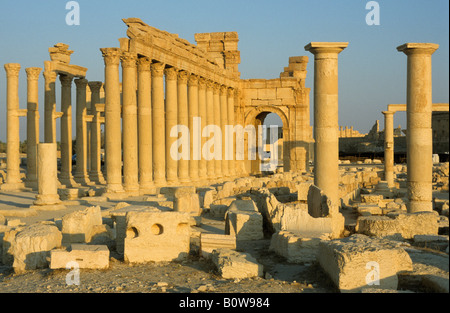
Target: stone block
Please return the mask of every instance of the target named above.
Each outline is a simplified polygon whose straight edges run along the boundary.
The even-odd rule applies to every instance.
[[[194,216],[200,216],[202,209],[200,208],[200,204],[199,195],[196,193],[179,193],[174,197],[173,206],[174,211],[188,213]]]
[[[94,226],[98,225],[102,225],[102,219],[101,210],[99,206],[94,207],[90,207],[83,210],[73,212],[66,215],[62,217],[62,222],[63,244],[68,245],[72,243],[89,243],[94,233]]]
[[[269,251],[272,251],[279,255],[283,257],[290,263],[304,263],[315,262],[317,258],[318,247],[321,240],[328,240],[328,238],[324,238],[304,237],[297,235],[287,231],[281,231],[272,235]]]
[[[235,251],[229,249],[222,248],[213,251],[211,257],[213,262],[222,278],[227,279],[242,279],[254,277],[262,277],[263,273],[263,266],[257,262],[255,258],[248,253],[243,253]]]
[[[124,261],[131,263],[142,263],[152,261],[156,262],[178,260],[184,259],[189,254],[190,248],[190,217],[189,213],[179,212],[162,211],[157,209],[148,209],[144,211],[131,211],[126,214],[126,236],[124,242]]]
[[[400,236],[405,239],[412,239],[416,235],[438,235],[439,227],[438,219],[439,217],[437,212],[419,212],[417,213],[391,213],[385,216],[364,216],[358,218],[356,226],[356,232],[370,236],[382,237],[387,236]]]
[[[378,205],[379,204],[359,204],[357,207],[357,211],[359,215],[364,216],[378,215],[382,215],[383,213],[382,207],[381,209]]]
[[[225,234],[235,236],[238,241],[249,240],[258,240],[264,238],[263,229],[263,217],[257,210],[255,203],[251,200],[234,200],[226,214]]]
[[[58,189],[58,194],[60,198],[62,201],[71,200],[77,200],[80,196],[84,196],[84,194],[80,194],[80,190],[77,188],[65,188],[63,189]]]
[[[329,241],[323,241],[319,243],[318,260],[321,267],[334,283],[341,292],[352,293],[360,292],[365,288],[388,289],[397,290],[398,284],[398,274],[404,271],[412,271],[413,268],[411,259],[407,252],[399,246],[398,242],[356,234],[343,239],[337,239]]]
[[[26,271],[48,267],[48,261],[47,259],[50,255],[50,251],[61,246],[62,235],[53,222],[39,222],[29,226],[14,230],[10,233],[7,239],[10,244],[10,249],[7,251],[12,254],[13,264],[12,263],[15,273],[22,273]]]
[[[313,182],[309,181],[311,182],[302,182],[298,184],[297,185],[297,200],[300,201],[307,201],[308,199],[308,195],[309,189],[313,184]]]
[[[383,195],[377,194],[361,194],[361,201],[362,203],[373,204],[377,204],[384,199]]]
[[[103,245],[95,245],[77,244],[73,244],[69,250],[58,249],[52,250],[50,256],[50,269],[60,269],[68,267],[71,267],[67,265],[71,262],[76,262],[79,269],[105,269],[109,268],[109,260],[110,252],[107,246]]]
[[[202,233],[200,236],[200,252],[202,257],[206,258],[210,258],[212,251],[217,249],[226,248],[232,250],[236,250],[236,237],[230,235]]]

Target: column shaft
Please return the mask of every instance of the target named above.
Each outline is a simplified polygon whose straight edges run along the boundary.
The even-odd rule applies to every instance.
[[[190,179],[194,182],[199,180],[199,161],[201,154],[201,146],[200,148],[201,139],[199,136],[200,132],[201,132],[198,126],[199,108],[198,76],[191,74],[188,81],[188,103],[189,119],[190,141],[190,154],[189,167]]]
[[[89,185],[90,181],[88,177],[87,168],[87,150],[88,146],[87,135],[87,128],[86,117],[87,113],[86,94],[86,90],[88,81],[85,79],[75,79],[76,89],[76,156],[76,165],[74,178],[77,183],[84,185]]]
[[[162,63],[151,63],[151,92],[153,120],[152,126],[153,144],[152,152],[153,158],[153,169],[154,181],[156,185],[163,185],[166,181],[165,152],[165,123],[164,100],[164,69],[165,65]]]
[[[226,125],[228,125],[228,115],[227,92],[227,87],[225,86],[221,86],[220,91],[220,125],[222,132],[222,160],[221,164],[222,168],[222,173],[224,177],[230,177],[229,173],[228,162],[226,159],[225,155],[226,151],[226,139],[225,141],[226,135]]]
[[[38,167],[38,195],[36,195],[36,199],[34,202],[35,205],[52,205],[62,203],[57,192],[58,187],[57,172],[57,147],[56,143],[43,143],[38,145],[37,153]]]
[[[139,194],[138,161],[138,155],[137,120],[137,55],[129,52],[124,52],[121,57],[122,65],[122,93],[123,103],[122,110],[123,132],[123,165],[124,187],[125,191],[132,195],[135,195]]]
[[[152,147],[152,118],[151,95],[151,78],[150,67],[151,59],[144,57],[140,57],[138,63],[138,144],[139,180],[141,193],[150,192],[153,186]]]
[[[37,188],[37,145],[39,142],[39,109],[38,104],[39,98],[38,94],[39,84],[39,75],[43,69],[34,67],[36,68],[26,68],[27,78],[27,183],[26,185],[33,188]]]
[[[45,80],[44,108],[44,139],[46,143],[56,143],[56,123],[55,119],[56,107],[56,92],[55,85],[57,74],[53,71],[48,69],[48,63],[45,63],[46,67],[44,73],[43,73]]]
[[[339,187],[339,155],[338,134],[339,130],[338,117],[338,54],[347,47],[348,43],[311,43],[304,48],[315,55],[314,70],[314,130],[315,142],[314,165],[314,184],[321,189],[328,197],[331,201],[335,210],[340,206]]]
[[[178,124],[187,128],[189,127],[188,102],[187,85],[188,73],[184,71],[180,71],[178,75]],[[190,154],[183,153],[182,157],[178,162],[178,174],[180,182],[190,182],[189,173],[189,162]],[[183,149],[189,149],[189,144],[183,146]]]
[[[229,151],[228,156],[228,168],[230,176],[235,177],[238,166],[236,162],[236,142],[234,134],[235,133],[229,132],[228,137],[228,141],[227,143]],[[234,105],[235,93],[234,89],[230,88],[229,87],[228,91],[227,97],[228,95],[227,101],[228,125],[235,127],[235,116]]]
[[[121,107],[119,73],[119,67],[121,51],[119,48],[103,48],[101,49],[105,64],[105,146],[106,168],[106,176],[107,184],[106,189],[107,193],[119,193],[123,192],[122,179],[122,142],[121,119]]]
[[[206,129],[204,129],[207,132],[202,135],[209,140],[206,141],[215,140],[211,136],[205,137],[209,135],[207,131],[210,127],[214,126],[215,122],[214,101],[214,96],[213,92],[214,83],[211,81],[207,81],[206,98]],[[215,180],[216,178],[215,161],[212,157],[210,149],[202,150],[203,158],[206,158],[207,171],[207,175],[209,180]]]
[[[433,211],[432,196],[432,167],[433,169],[432,157],[432,74],[431,55],[440,47],[436,44],[418,43],[408,43],[398,47],[398,51],[404,52],[407,56],[407,173],[408,201],[407,208],[410,213],[425,211]]]
[[[202,134],[203,130],[207,124],[207,111],[206,86],[206,82],[204,78],[199,78],[198,93],[199,117],[201,118],[200,131],[200,149],[199,172],[199,179],[203,181],[208,178],[207,171],[207,161],[205,157],[202,152],[203,147],[204,147],[206,142],[206,138]]]
[[[220,95],[220,84],[215,84],[213,88],[213,100],[214,104],[213,109],[214,121],[214,125],[218,127],[222,130],[222,117]],[[215,157],[214,162],[215,170],[215,174],[217,179],[221,179],[223,177],[222,164],[223,157],[222,156],[222,136],[218,136],[215,133],[215,146],[214,144],[215,151],[214,155]],[[223,131],[220,133],[223,134]]]
[[[98,107],[100,104],[100,90],[102,86],[102,82],[89,82],[89,86],[91,90],[91,114],[93,115],[93,119],[91,123],[91,127],[90,154],[90,165],[89,176],[90,180],[95,182],[99,184],[105,184],[106,182],[103,176],[101,169],[101,132],[100,113]]]
[[[175,68],[171,67],[165,69],[166,86],[166,100],[165,104],[166,118],[165,117],[166,125],[166,169],[167,181],[169,184],[173,184],[177,183],[178,179],[178,161],[175,155],[171,155],[171,150],[174,144],[176,144],[177,138],[171,136],[174,126],[177,130],[178,97],[177,93],[178,91],[178,72]],[[175,133],[178,135],[178,132]]]
[[[393,126],[394,120],[393,121],[394,112],[386,111],[383,112],[385,119],[385,127],[384,132],[385,138],[384,149],[385,147],[384,154],[384,159],[385,179],[387,182],[389,188],[395,187],[394,180],[394,136],[393,132],[394,132]]]

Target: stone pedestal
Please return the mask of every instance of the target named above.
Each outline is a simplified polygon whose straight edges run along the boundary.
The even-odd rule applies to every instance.
[[[425,211],[433,211],[432,196],[432,144],[433,140],[432,135],[432,73],[431,56],[438,49],[439,45],[426,43],[407,43],[397,48],[398,51],[403,52],[407,55],[407,166],[407,170],[408,203],[407,208],[409,213]]]
[[[38,104],[39,98],[38,94],[39,84],[39,75],[42,70],[42,68],[26,68],[27,78],[27,175],[26,186],[37,189],[37,145],[39,142],[39,109]]]
[[[328,197],[332,201],[333,205],[339,205],[339,153],[338,134],[339,130],[338,117],[338,54],[344,50],[348,45],[348,43],[338,42],[312,42],[304,48],[315,56],[314,67],[314,135],[315,141],[314,164],[314,184],[322,190]]]
[[[121,51],[119,48],[105,48],[101,49],[105,64],[105,145],[106,167],[106,178],[107,180],[106,193],[123,193],[122,180],[122,142],[121,119],[121,107],[119,73],[119,67]]]
[[[6,102],[7,110],[7,171],[6,182],[0,186],[1,190],[11,191],[18,190],[24,187],[24,183],[22,183],[20,176],[20,134],[19,132],[20,128],[19,115],[20,117],[18,88],[19,80],[19,73],[21,68],[20,64],[12,63],[4,65],[7,77],[7,104]]]

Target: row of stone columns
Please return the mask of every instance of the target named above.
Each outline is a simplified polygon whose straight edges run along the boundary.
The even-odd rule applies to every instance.
[[[221,150],[222,160],[207,160],[202,149],[207,142],[207,137],[212,134],[202,132],[206,125],[215,125],[219,127],[224,138],[226,125],[234,125],[234,89],[216,83],[194,74],[129,52],[123,52],[118,48],[101,48],[105,63],[105,135],[107,191],[111,193],[126,192],[130,194],[144,193],[157,186],[183,184],[191,182],[203,182],[235,176],[233,160],[225,160],[225,142],[215,133],[214,148]],[[189,138],[184,138],[190,146],[182,145],[177,149],[177,140],[187,133],[182,130],[189,130]],[[122,112],[121,114],[119,65],[122,66]],[[122,159],[123,161],[123,182],[122,179]],[[122,132],[123,144],[122,149],[121,136]]]

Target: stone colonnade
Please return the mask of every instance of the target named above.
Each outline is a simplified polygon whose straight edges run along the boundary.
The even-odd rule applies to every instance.
[[[151,191],[156,187],[197,183],[202,184],[235,177],[235,156],[225,158],[225,125],[235,125],[234,114],[235,88],[218,83],[197,74],[118,48],[101,48],[105,64],[105,136],[107,193],[141,194]],[[208,155],[207,138],[213,134],[215,140],[212,151],[213,156]],[[122,111],[120,97],[120,78],[119,69],[122,65]],[[210,134],[207,125],[211,125],[214,132]],[[121,141],[121,133],[123,137],[123,149]],[[122,179],[122,160],[123,162],[123,182]]]

